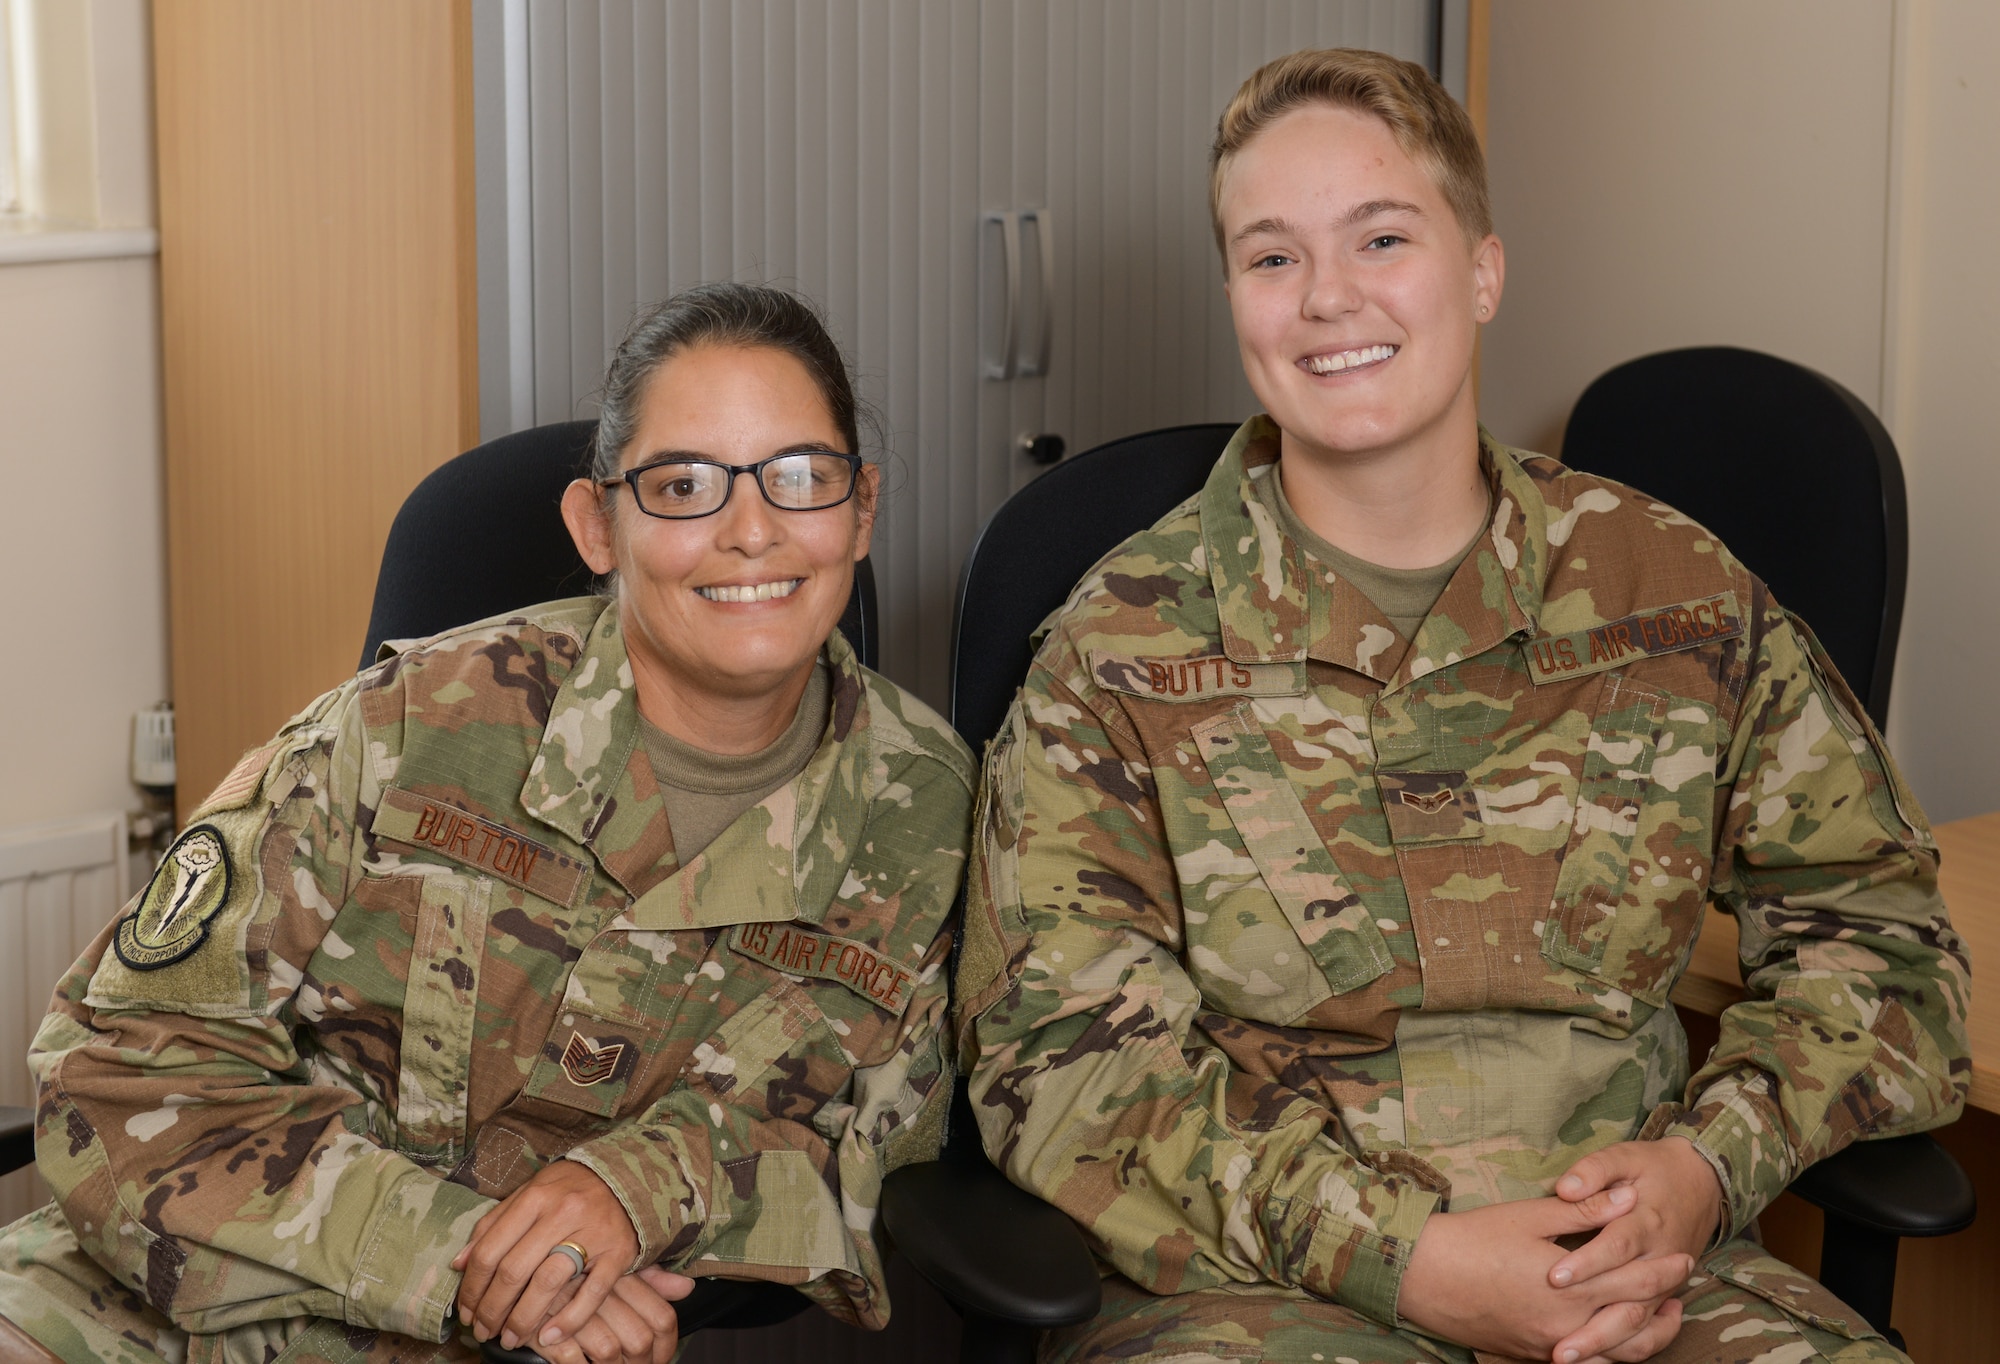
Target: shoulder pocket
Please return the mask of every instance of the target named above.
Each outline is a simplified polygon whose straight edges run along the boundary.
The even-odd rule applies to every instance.
[[[1330,995],[1350,992],[1389,972],[1394,964],[1389,948],[1358,895],[1346,883],[1261,727],[1240,707],[1195,728],[1193,735],[1216,793],[1249,859],[1249,868],[1218,842],[1176,854],[1186,916],[1190,972],[1207,1000],[1231,1015],[1284,1024],[1295,1020]],[[1283,921],[1273,921],[1266,908],[1274,899]]]

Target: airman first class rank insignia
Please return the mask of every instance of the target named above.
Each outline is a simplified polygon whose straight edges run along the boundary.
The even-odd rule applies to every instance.
[[[1527,641],[1526,650],[1532,681],[1539,684],[1607,670],[1636,657],[1655,656],[1741,636],[1745,628],[1733,591],[1716,596],[1640,612],[1612,622],[1563,635],[1541,636]]]
[[[782,972],[838,981],[893,1014],[901,1010],[916,979],[912,972],[880,956],[861,943],[830,935],[805,931],[793,924],[756,922],[738,925],[732,932],[732,948]]]
[[[115,954],[128,968],[145,971],[163,968],[188,957],[204,942],[211,921],[227,902],[231,890],[232,870],[224,840],[212,825],[195,825],[176,840],[151,877],[136,909],[118,926],[114,939]]]

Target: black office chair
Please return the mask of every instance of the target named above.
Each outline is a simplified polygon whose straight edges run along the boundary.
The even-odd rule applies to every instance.
[[[409,494],[393,522],[384,551],[360,667],[372,665],[384,640],[419,638],[536,603],[590,592],[592,576],[577,554],[558,507],[569,481],[583,475],[597,423],[587,420],[551,424],[500,437],[452,459],[430,473]],[[857,565],[855,587],[839,626],[864,665],[874,668],[880,651],[873,567],[865,559]]]
[[[1235,428],[1217,424],[1179,427],[1111,443],[1058,464],[1005,502],[983,529],[961,572],[952,646],[951,723],[976,752],[996,733],[1031,660],[1030,635],[1100,557],[1200,489]],[[885,1224],[902,1253],[962,1315],[961,1364],[1028,1364],[1039,1332],[1094,1317],[1102,1301],[1098,1272],[1080,1233],[1067,1216],[1012,1184],[985,1158],[961,1079],[941,1160],[898,1169],[886,1179],[881,1200]],[[939,1210],[954,1209],[957,1221],[981,1228],[977,1239],[956,1235]]]
[[[1730,347],[1700,347],[1653,354],[1612,368],[1592,383],[1578,400],[1565,431],[1562,457],[1569,466],[1618,479],[1654,495],[1710,529],[1810,625],[1878,728],[1886,724],[1906,582],[1907,518],[1902,471],[1894,444],[1875,414],[1840,384],[1803,366],[1767,354]],[[1821,1281],[1900,1347],[1890,1322],[1899,1237],[1939,1236],[1965,1229],[1977,1213],[1973,1187],[1954,1159],[1927,1134],[1858,1143],[1805,1171],[1790,1188],[1824,1212]]]

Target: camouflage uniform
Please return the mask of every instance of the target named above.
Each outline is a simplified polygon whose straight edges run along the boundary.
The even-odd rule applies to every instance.
[[[1277,459],[1277,430],[1261,417],[1239,432],[1201,493],[1100,562],[1056,616],[987,763],[959,982],[960,1043],[987,1149],[1014,1180],[1072,1213],[1108,1268],[1106,1312],[1051,1345],[1057,1358],[1463,1359],[1400,1325],[1395,1304],[1414,1243],[1431,1211],[1543,1196],[1580,1156],[1626,1139],[1683,1134],[1711,1161],[1727,1194],[1719,1243],[1688,1290],[1687,1357],[1805,1359],[1867,1329],[1833,1298],[1738,1237],[1800,1169],[1859,1137],[1931,1128],[1956,1114],[1968,1083],[1965,956],[1936,893],[1933,838],[1876,735],[1805,629],[1700,526],[1628,489],[1481,439],[1494,519],[1407,647],[1368,599],[1287,541],[1252,486]],[[1727,1012],[1709,1063],[1690,1079],[1686,1042],[1669,999],[1709,903],[1737,915],[1751,1000]]]
[[[0,1311],[70,1360],[231,1360],[471,1360],[478,1351],[451,1314],[459,1278],[448,1266],[481,1214],[553,1158],[579,1160],[605,1179],[638,1229],[638,1265],[796,1284],[838,1318],[878,1328],[889,1314],[874,1209],[884,1173],[935,1151],[950,1087],[944,1025],[946,919],[961,877],[972,799],[971,757],[938,716],[858,664],[837,633],[830,642],[831,720],[809,765],[680,868],[642,744],[617,610],[584,599],[453,632],[382,663],[317,701],[231,775],[198,813],[155,883],[64,980],[30,1054],[40,1085],[37,1160],[57,1199],[0,1236]]]

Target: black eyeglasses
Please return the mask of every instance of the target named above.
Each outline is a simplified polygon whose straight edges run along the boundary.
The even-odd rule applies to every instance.
[[[857,456],[826,449],[786,451],[749,465],[733,465],[715,461],[674,457],[635,467],[617,478],[597,480],[602,487],[628,484],[641,512],[660,519],[693,519],[716,513],[728,502],[738,474],[753,474],[765,500],[773,507],[789,511],[821,510],[840,505],[852,496],[862,460]]]

